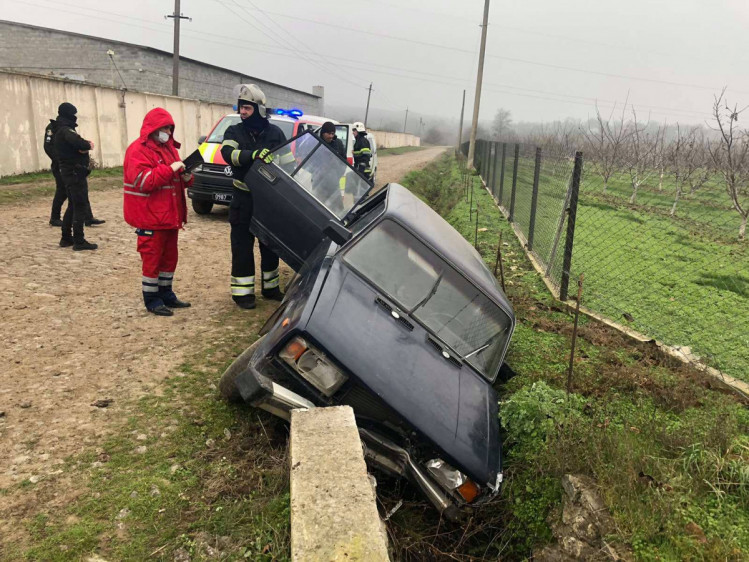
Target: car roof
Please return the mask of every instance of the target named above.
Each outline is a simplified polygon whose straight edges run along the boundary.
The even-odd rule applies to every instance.
[[[467,240],[461,235],[442,217],[407,189],[397,183],[389,183],[388,188],[387,204],[384,216],[395,219],[424,241],[498,304],[514,319],[514,314],[512,306],[493,275],[489,271],[481,256]]]

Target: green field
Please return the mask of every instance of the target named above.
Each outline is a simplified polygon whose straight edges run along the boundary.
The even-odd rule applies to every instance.
[[[572,262],[572,286],[580,273],[585,275],[583,299],[585,306],[631,328],[672,346],[687,346],[705,362],[733,376],[749,381],[749,241],[737,240],[740,219],[718,178],[693,193],[683,193],[674,216],[670,216],[676,188],[668,176],[659,190],[657,174],[639,188],[636,204],[630,204],[631,187],[628,176],[620,175],[611,179],[605,194],[601,178],[588,169],[581,185]],[[543,160],[540,178],[533,251],[543,264],[548,263],[572,167],[572,161],[556,156]],[[513,220],[527,236],[529,226],[534,163],[529,149],[523,149],[519,163]],[[502,204],[509,211],[512,180],[512,157],[507,156]],[[551,270],[550,280],[559,287],[566,225]],[[493,193],[499,197],[499,171]]]

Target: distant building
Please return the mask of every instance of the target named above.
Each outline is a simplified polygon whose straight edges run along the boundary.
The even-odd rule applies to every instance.
[[[58,77],[100,85],[165,95],[172,94],[172,53],[148,47],[96,37],[24,24],[0,20],[0,69]],[[324,115],[324,87],[314,85],[312,93],[290,88],[239,72],[186,58],[180,57],[179,96],[213,102],[233,104],[232,88],[239,83],[254,83],[261,87],[271,107],[295,107],[312,114]],[[107,53],[114,50],[114,64]]]

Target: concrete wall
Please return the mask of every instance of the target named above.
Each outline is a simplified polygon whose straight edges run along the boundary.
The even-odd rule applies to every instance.
[[[374,134],[378,148],[392,148],[406,146],[421,146],[420,137],[410,134],[398,133],[373,130],[369,131]]]
[[[172,53],[137,45],[73,33],[0,20],[0,69],[78,80],[100,85],[165,95],[172,94]],[[239,72],[181,57],[180,66],[179,96],[213,102],[235,104],[231,90],[238,83],[257,83],[263,91],[271,107],[296,107],[309,114],[324,115],[324,88],[315,85],[312,94],[270,82]],[[119,74],[106,53],[112,49]]]
[[[180,154],[184,157],[197,148],[197,140],[200,135],[206,134],[219,118],[232,110],[230,105],[208,103],[193,99],[125,91],[62,80],[0,71],[0,131],[5,147],[0,153],[0,176],[36,171],[49,168],[49,160],[43,150],[43,132],[49,120],[56,117],[58,104],[66,100],[78,108],[78,132],[86,139],[96,143],[91,155],[103,167],[118,166],[122,164],[127,146],[138,137],[143,118],[150,109],[162,106],[172,114],[176,125],[175,136],[182,144]]]

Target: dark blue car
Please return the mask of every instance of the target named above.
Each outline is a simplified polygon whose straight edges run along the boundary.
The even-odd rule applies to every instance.
[[[253,233],[297,272],[283,301],[261,331],[262,337],[239,357],[221,379],[221,393],[230,400],[242,400],[288,420],[290,409],[349,404],[355,412],[369,466],[410,479],[445,516],[455,518],[463,506],[483,503],[497,492],[502,480],[497,395],[493,388],[516,324],[512,307],[478,253],[446,221],[404,187],[392,183],[377,191],[314,135],[306,133],[276,151],[276,163],[254,165],[245,181],[253,187],[254,206]]]

